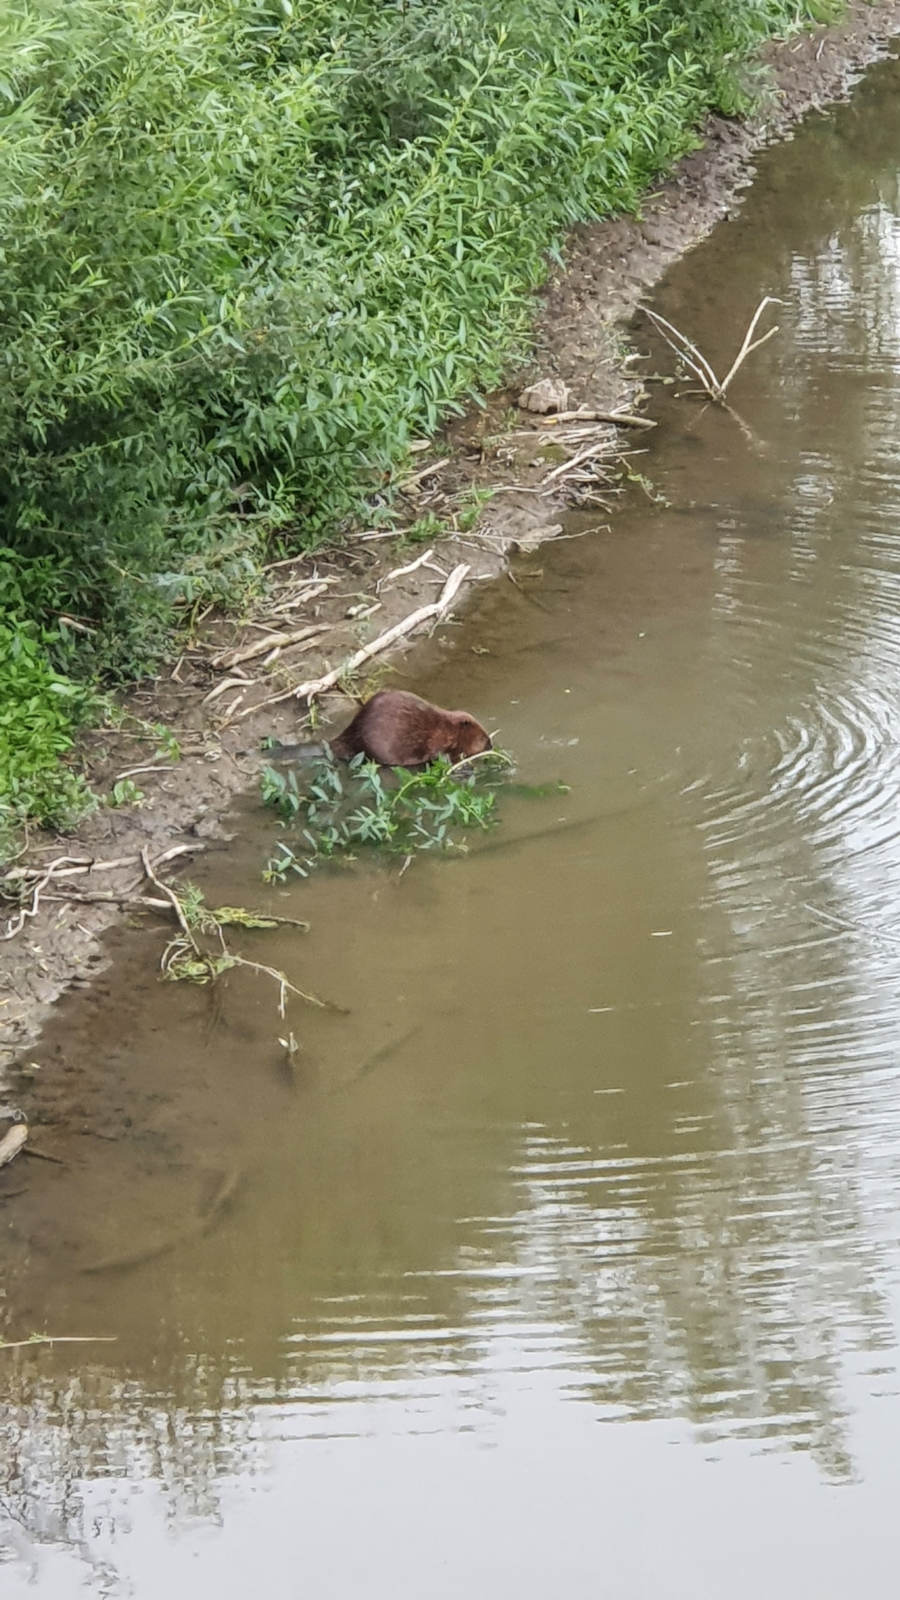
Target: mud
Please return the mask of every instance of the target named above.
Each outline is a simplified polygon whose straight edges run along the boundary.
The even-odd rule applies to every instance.
[[[303,620],[324,626],[314,649],[283,660],[294,681],[328,668],[435,597],[447,573],[460,561],[469,567],[461,598],[473,584],[502,574],[512,545],[527,548],[557,530],[566,495],[539,491],[549,458],[525,416],[510,431],[509,409],[523,384],[552,373],[568,386],[572,403],[603,412],[639,407],[642,391],[624,325],[665,269],[723,219],[736,215],[758,149],[784,135],[808,112],[844,95],[863,69],[888,51],[900,28],[900,0],[853,5],[843,24],[766,48],[771,87],[761,114],[746,122],[709,119],[700,148],[686,158],[646,204],[641,219],[623,218],[573,230],[564,267],[545,289],[536,328],[533,363],[482,411],[454,426],[438,447],[441,464],[426,456],[409,503],[410,521],[437,508],[443,515],[464,489],[482,485],[498,490],[476,527],[437,541],[432,562],[384,583],[390,573],[413,562],[420,551],[398,551],[392,540],[355,538],[343,549],[295,563],[297,582],[328,578],[331,582],[303,611]],[[71,837],[36,842],[29,859],[130,857],[127,869],[79,878],[81,890],[123,894],[140,880],[140,848],[154,855],[180,842],[214,850],[227,837],[221,821],[233,796],[253,785],[260,735],[295,737],[303,716],[295,700],[253,709],[254,697],[264,701],[286,681],[283,676],[207,700],[223,680],[210,664],[212,650],[253,636],[220,624],[204,648],[187,654],[166,677],[146,682],[130,699],[132,713],[172,727],[182,750],[177,762],[156,754],[154,740],[134,732],[94,734],[84,747],[90,780],[101,791],[128,771],[145,795],[138,809],[98,811]],[[67,986],[91,983],[107,957],[102,934],[122,919],[122,910],[112,902],[75,904],[46,897],[19,937],[0,947],[0,1074],[14,1062],[28,1074],[28,1049],[54,1000]],[[55,1094],[62,1113],[78,1122],[77,1094],[61,1072]],[[127,1113],[110,1088],[106,1103],[114,1124]],[[395,662],[395,680],[414,686],[409,667]],[[328,704],[335,722],[346,714],[347,704]],[[445,636],[453,621],[450,613],[440,621]]]

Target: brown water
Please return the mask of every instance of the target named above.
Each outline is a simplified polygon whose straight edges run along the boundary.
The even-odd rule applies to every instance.
[[[285,1072],[271,987],[240,973],[218,996],[155,983],[159,932],[131,934],[101,989],[69,1006],[43,1051],[38,1101],[49,1115],[57,1083],[78,1106],[84,1133],[55,1139],[68,1166],[18,1165],[2,1181],[29,1191],[0,1205],[8,1247],[5,1322],[12,1333],[107,1334],[117,1342],[5,1353],[0,1434],[0,1581],[4,1598],[106,1596],[514,1597],[837,1597],[896,1593],[900,1475],[900,828],[897,741],[900,730],[900,64],[875,71],[851,104],[768,156],[742,214],[673,272],[656,302],[722,367],[762,293],[782,295],[781,332],[742,374],[732,394],[741,418],[669,398],[643,466],[670,502],[654,506],[637,489],[610,531],[542,551],[543,579],[495,586],[427,664],[422,687],[499,725],[528,782],[560,777],[572,792],[540,802],[509,798],[497,847],[459,861],[418,860],[406,875],[370,867],[270,894],[273,905],[311,920],[312,934],[260,935],[244,949],[351,1008],[346,1015],[290,1009],[304,1049],[294,1077]],[[256,903],[271,823],[249,805],[238,844],[206,868],[211,897]],[[103,1257],[173,1239],[185,1242],[129,1272],[84,1273]],[[223,1177],[240,1168],[243,1181],[206,1233],[187,1235]]]

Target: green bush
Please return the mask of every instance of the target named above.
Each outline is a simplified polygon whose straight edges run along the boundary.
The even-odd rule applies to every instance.
[[[6,0],[0,19],[0,507],[4,541],[15,554],[27,611],[59,668],[134,673],[154,658],[176,605],[210,593],[225,598],[250,580],[273,531],[310,546],[380,484],[410,438],[495,381],[527,329],[529,297],[568,223],[636,205],[648,182],[691,142],[691,129],[708,103],[736,101],[736,66],[759,37],[808,15],[797,0],[502,0],[211,0],[202,8],[145,0]],[[60,633],[61,612],[82,626]]]
[[[16,826],[28,819],[51,826],[65,826],[83,811],[91,799],[83,780],[60,761],[72,746],[73,732],[84,715],[88,697],[83,689],[53,669],[46,651],[55,641],[22,615],[23,601],[13,566],[0,559],[0,863]]]

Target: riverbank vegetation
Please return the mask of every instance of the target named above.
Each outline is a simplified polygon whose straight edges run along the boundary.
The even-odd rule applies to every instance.
[[[26,818],[64,822],[85,799],[84,786],[62,761],[96,684],[140,675],[164,650],[173,623],[200,602],[242,603],[275,539],[292,549],[315,546],[374,497],[388,497],[390,472],[414,439],[496,382],[509,359],[526,347],[530,299],[571,222],[635,208],[649,183],[689,146],[705,109],[741,110],[749,93],[745,62],[763,38],[824,15],[818,0],[380,0],[213,0],[201,9],[150,0],[8,0],[0,16],[0,325],[3,368],[0,415],[0,830]]]

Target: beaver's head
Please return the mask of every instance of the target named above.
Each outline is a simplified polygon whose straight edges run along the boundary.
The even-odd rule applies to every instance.
[[[467,712],[458,711],[453,713],[455,725],[455,737],[451,753],[453,761],[460,761],[492,749],[492,741],[485,729]]]

